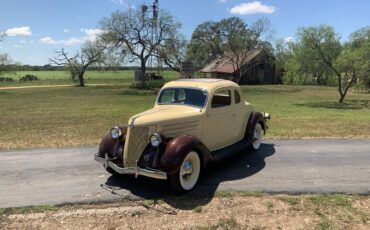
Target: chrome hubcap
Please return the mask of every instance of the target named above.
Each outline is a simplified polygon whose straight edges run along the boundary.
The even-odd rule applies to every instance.
[[[255,150],[256,148],[256,150],[260,147],[262,140],[263,134],[263,130],[260,124],[256,124],[253,137],[253,146]]]
[[[184,163],[182,173],[183,171],[182,176],[185,178],[189,177],[193,172],[193,166],[191,161],[187,160]]]
[[[192,151],[186,156],[180,168],[179,176],[180,182],[181,185],[184,190],[189,190],[193,188],[197,182],[200,172],[200,167],[201,167],[199,155],[195,152]]]

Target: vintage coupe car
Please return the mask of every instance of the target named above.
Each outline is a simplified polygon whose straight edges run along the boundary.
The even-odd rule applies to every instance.
[[[240,87],[232,81],[217,79],[184,79],[169,82],[162,87],[153,108],[133,116],[129,120],[128,125],[113,127],[107,135],[102,140],[98,152],[94,158],[104,166],[107,171],[113,174],[128,174],[141,175],[154,178],[168,180],[175,191],[187,191],[192,189],[196,184],[202,170],[209,162],[223,159],[244,149],[249,146],[253,150],[258,150],[261,145],[262,138],[267,129],[266,121],[271,116],[267,113],[255,112],[251,104],[244,102]]]

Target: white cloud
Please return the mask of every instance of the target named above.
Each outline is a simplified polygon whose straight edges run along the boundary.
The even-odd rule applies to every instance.
[[[86,29],[82,28],[80,31],[85,33],[87,35],[83,38],[85,38],[85,40],[90,41],[95,41],[97,38],[103,31],[99,29]]]
[[[36,41],[32,40],[28,43],[32,44]]]
[[[218,3],[222,3],[223,4],[227,2],[229,0],[218,0]]]
[[[79,38],[72,37],[66,40],[55,40],[50,37],[45,37],[40,39],[40,43],[51,45],[55,45],[60,44],[68,46],[72,45],[76,45],[84,43],[85,41]]]
[[[5,33],[7,36],[31,36],[32,34],[31,28],[27,26],[22,26],[24,27],[17,27],[9,29],[6,30]]]
[[[13,47],[18,48],[23,48],[23,46],[16,44],[14,44]]]
[[[50,37],[45,37],[40,39],[40,43],[49,44],[58,44],[58,42],[54,40]]]
[[[125,5],[126,4],[124,0],[111,0],[111,2],[116,3],[114,4]]]
[[[79,37],[72,37],[65,40],[54,40],[53,38],[49,37],[45,37],[40,39],[39,42],[44,44],[53,45],[57,45],[59,44],[67,46],[79,45],[82,44],[87,41],[95,41],[97,38],[103,31],[99,29],[87,29],[81,28],[83,29],[79,30],[85,34],[85,36]]]
[[[68,33],[70,31],[68,29],[64,29],[63,32]]]
[[[247,15],[259,13],[263,13],[268,14],[272,13],[277,9],[273,6],[271,6],[265,5],[258,1],[252,1],[254,2],[243,3],[239,4],[230,9],[230,13],[235,14],[243,15]]]
[[[24,44],[28,42],[25,40],[20,40],[19,42],[20,44]]]
[[[283,39],[285,40],[283,41],[288,42],[292,42],[293,41],[293,37],[289,36]]]

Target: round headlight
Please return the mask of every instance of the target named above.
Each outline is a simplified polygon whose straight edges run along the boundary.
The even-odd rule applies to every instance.
[[[160,135],[156,133],[152,135],[151,134],[150,141],[151,145],[155,147],[157,147],[161,144],[162,140]]]
[[[113,127],[110,132],[113,139],[118,139],[121,135],[121,130],[117,127]]]

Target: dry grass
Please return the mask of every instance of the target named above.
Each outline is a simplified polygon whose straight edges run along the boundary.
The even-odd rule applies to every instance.
[[[135,201],[134,203],[126,201],[109,204],[89,205],[78,205],[57,207],[46,209],[33,208],[34,212],[25,212],[14,209],[1,215],[0,228],[24,229],[30,226],[36,229],[170,229],[370,229],[370,197],[339,194],[329,195],[301,195],[297,196],[285,195],[268,195],[258,196],[234,193],[232,196],[217,196],[212,199],[208,197],[185,195],[178,197],[163,197],[159,202]]]

